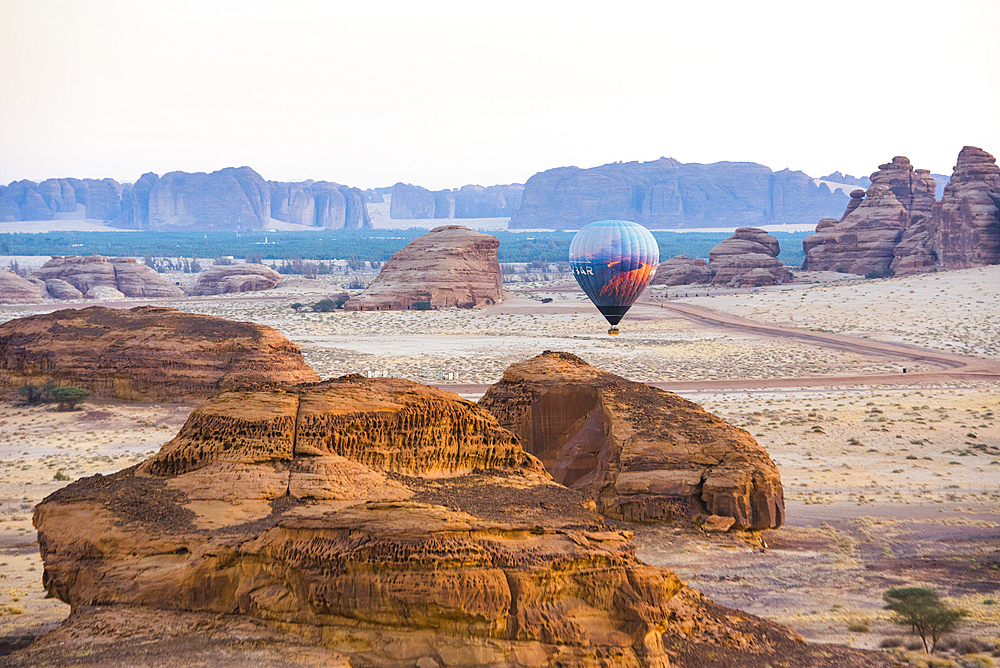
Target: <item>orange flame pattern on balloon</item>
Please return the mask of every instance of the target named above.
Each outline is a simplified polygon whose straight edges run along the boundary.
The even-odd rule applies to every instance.
[[[645,286],[655,269],[655,265],[641,264],[637,269],[619,274],[610,279],[601,289],[599,295],[607,297],[636,293]],[[620,262],[616,261],[607,264],[610,269]]]

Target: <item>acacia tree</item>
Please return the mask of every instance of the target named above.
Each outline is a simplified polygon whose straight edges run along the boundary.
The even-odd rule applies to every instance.
[[[898,625],[910,627],[912,632],[921,638],[925,652],[934,653],[938,641],[945,635],[957,629],[968,614],[967,610],[953,608],[942,602],[938,594],[932,590],[919,587],[894,588],[884,592],[883,597],[887,604],[884,608],[896,613],[893,621]]]
[[[75,410],[76,406],[90,396],[90,391],[83,388],[68,386],[53,388],[51,393],[54,400],[59,403],[58,410],[62,411],[65,410],[69,411]]]

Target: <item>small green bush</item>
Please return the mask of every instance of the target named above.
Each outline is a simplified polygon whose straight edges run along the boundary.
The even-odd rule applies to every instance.
[[[848,631],[852,632],[861,633],[866,633],[870,631],[869,627],[867,622],[862,621],[850,622],[847,627]]]
[[[426,311],[431,310],[431,303],[428,301],[422,301],[418,302],[414,302],[412,305],[413,310]]]
[[[54,387],[51,392],[53,400],[57,401],[59,405],[57,410],[64,411],[68,411],[75,410],[77,406],[90,396],[90,391],[82,388],[71,386]]]
[[[331,299],[323,299],[312,306],[312,310],[315,312],[332,312],[336,310],[337,306],[335,301]]]

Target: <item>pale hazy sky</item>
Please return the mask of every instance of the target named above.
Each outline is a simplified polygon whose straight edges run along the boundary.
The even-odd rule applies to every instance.
[[[961,146],[972,143],[1000,156],[1000,0],[818,2],[794,1],[530,2],[337,2],[0,0],[0,182],[63,176],[135,179],[144,171],[206,171],[249,164],[269,180],[325,179],[365,188],[402,181],[438,188],[526,181],[535,172],[554,167],[674,157],[683,162],[750,161],[822,175],[837,169],[863,176],[896,155],[907,155],[916,166],[949,174]]]

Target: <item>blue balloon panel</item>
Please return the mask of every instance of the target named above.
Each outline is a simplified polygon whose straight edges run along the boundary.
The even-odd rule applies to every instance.
[[[655,239],[647,229],[633,222],[613,220],[590,223],[577,233],[570,244],[569,259],[574,275],[581,287],[613,327],[618,323],[641,294],[654,275],[659,259],[658,246]]]

